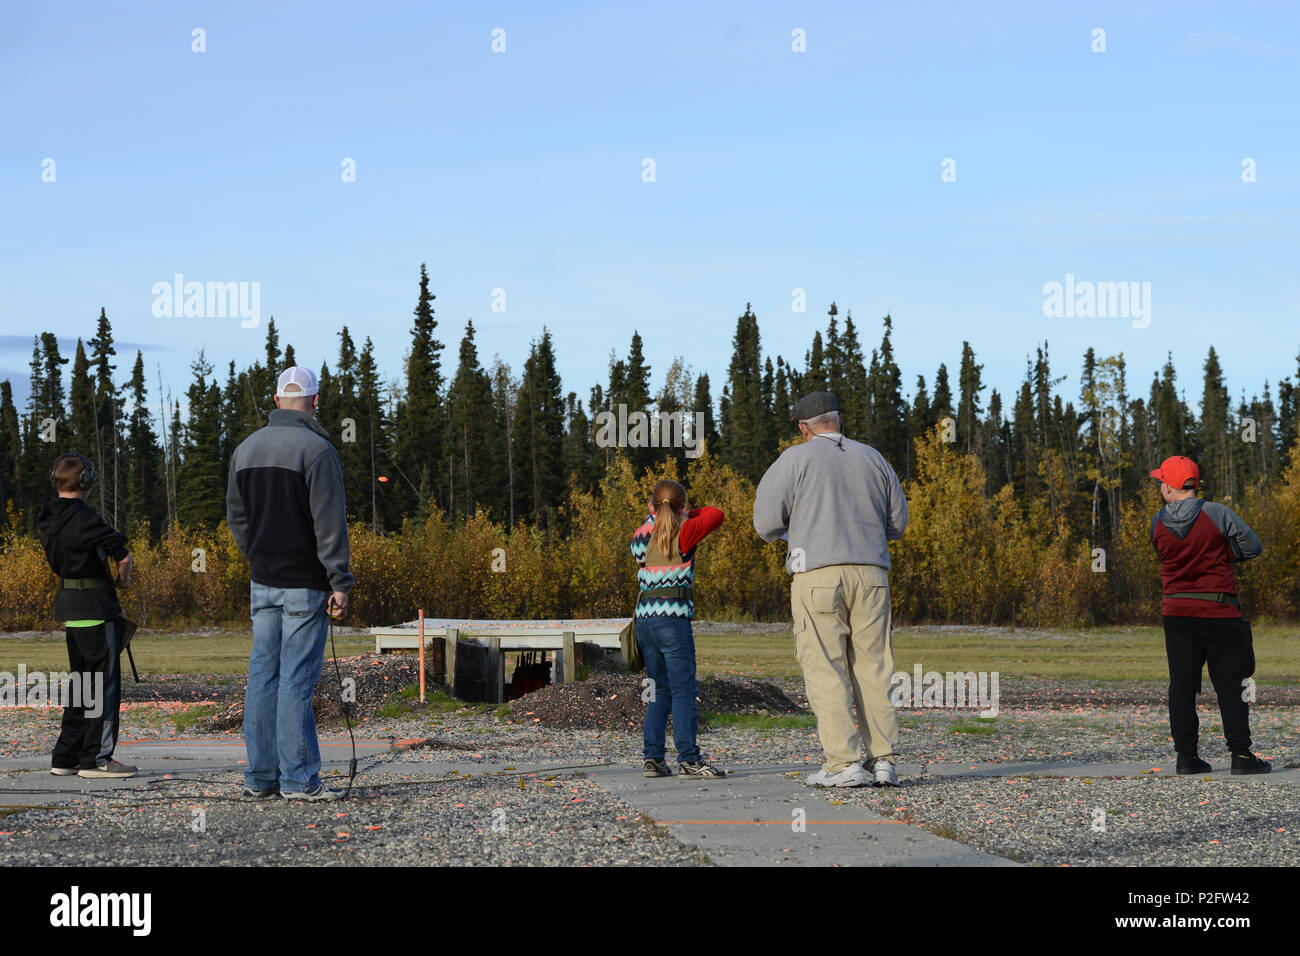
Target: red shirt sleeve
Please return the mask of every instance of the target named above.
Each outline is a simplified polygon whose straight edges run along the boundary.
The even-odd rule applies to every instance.
[[[688,554],[699,542],[723,524],[725,516],[721,510],[713,507],[703,507],[688,511],[687,516],[681,527],[679,539],[679,546],[683,555]]]

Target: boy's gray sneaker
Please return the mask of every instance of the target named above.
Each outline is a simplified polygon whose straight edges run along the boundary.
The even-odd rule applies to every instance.
[[[263,790],[246,786],[243,789],[243,796],[258,799],[262,799],[272,797],[276,795],[280,792],[278,786]]]
[[[808,786],[817,787],[832,787],[851,788],[865,786],[869,781],[867,774],[860,762],[855,762],[832,775],[823,769],[815,773],[805,777],[804,781]]]
[[[343,791],[336,790],[321,784],[316,789],[308,791],[300,791],[286,792],[281,789],[280,794],[285,800],[314,802],[335,801],[342,799],[344,795]]]
[[[879,787],[888,786],[900,786],[893,762],[886,757],[879,757],[871,760],[867,768],[873,775],[873,786]]]
[[[651,778],[668,777],[673,776],[673,772],[665,760],[659,760],[647,759],[644,763],[644,777]]]
[[[78,776],[93,779],[124,779],[134,776],[138,771],[137,767],[123,764],[115,760],[109,760],[98,764],[97,768],[77,770]]]

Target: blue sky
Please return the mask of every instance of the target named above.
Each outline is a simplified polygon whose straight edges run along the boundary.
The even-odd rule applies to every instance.
[[[1210,344],[1219,350],[1234,397],[1297,373],[1300,241],[1300,17],[1286,4],[640,4],[550,2],[543,4],[7,4],[0,16],[0,372],[25,397],[32,332],[90,338],[103,305],[119,340],[143,347],[150,374],[182,393],[200,345],[218,367],[257,359],[270,315],[303,364],[335,363],[339,327],[373,337],[387,378],[399,376],[422,261],[428,264],[448,375],[467,319],[474,319],[485,365],[496,352],[519,372],[531,338],[552,329],[565,387],[584,397],[639,329],[657,387],[675,354],[722,387],[737,316],[752,301],[766,352],[801,359],[831,300],[852,313],[869,350],[888,311],[907,388],[945,361],[955,373],[963,338],[973,345],[990,386],[1016,389],[1034,345],[1048,340],[1064,397],[1076,398],[1082,352],[1125,353],[1137,395],[1171,350],[1190,400],[1199,399],[1201,364]],[[179,272],[188,280],[260,282],[262,325],[245,330],[235,318],[155,318],[152,287]],[[1127,318],[1045,318],[1043,285],[1070,275],[1081,281],[1151,283],[1151,325],[1135,329]],[[792,289],[806,290],[807,312],[792,312]],[[805,30],[807,52],[792,52],[792,30]],[[341,163],[356,161],[356,183],[341,182]],[[506,290],[506,312],[491,311],[494,288]],[[505,29],[505,53],[491,51],[493,29]],[[205,30],[206,53],[192,52],[193,29]],[[941,181],[943,160],[955,160],[956,182]],[[1245,158],[1255,160],[1256,182],[1241,181]],[[44,159],[55,160],[55,182],[41,182]],[[125,380],[133,357],[120,349],[118,375]],[[655,182],[642,181],[643,159],[655,160]],[[1095,28],[1105,29],[1105,52],[1093,52]]]

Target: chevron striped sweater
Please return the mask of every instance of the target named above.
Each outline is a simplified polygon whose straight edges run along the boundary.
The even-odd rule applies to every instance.
[[[650,514],[634,534],[630,546],[632,555],[638,565],[638,583],[641,591],[664,587],[692,587],[694,580],[694,563],[695,549],[701,540],[722,525],[725,517],[721,510],[713,507],[704,507],[688,511],[680,529],[677,543],[683,563],[663,566],[647,566],[645,561],[656,518]],[[635,614],[638,618],[659,616],[678,617],[690,619],[694,616],[694,601],[655,597],[638,603]]]

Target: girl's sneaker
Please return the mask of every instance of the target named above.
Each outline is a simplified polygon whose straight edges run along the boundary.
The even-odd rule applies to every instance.
[[[724,777],[727,773],[701,760],[696,762],[682,762],[679,767],[679,777]]]
[[[644,763],[644,776],[647,778],[654,778],[672,776],[673,772],[665,760],[659,760],[647,759]]]

